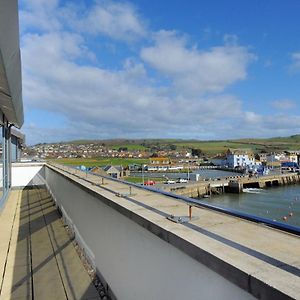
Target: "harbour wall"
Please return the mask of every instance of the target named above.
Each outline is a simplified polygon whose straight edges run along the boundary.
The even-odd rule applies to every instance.
[[[167,186],[162,189],[180,195],[194,198],[198,197],[202,197],[206,195],[218,194],[227,193],[242,193],[244,188],[263,188],[275,186],[279,186],[293,184],[300,184],[300,175],[296,173],[289,173],[287,174],[281,174],[269,176],[254,177],[242,176],[230,177],[223,179],[218,179],[193,183],[190,183],[173,186]]]

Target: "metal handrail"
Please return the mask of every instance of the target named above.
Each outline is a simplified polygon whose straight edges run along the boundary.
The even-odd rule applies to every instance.
[[[146,186],[142,186],[137,184],[114,178],[86,171],[86,174],[92,175],[116,182],[121,183],[140,189],[146,190],[163,195],[167,196],[191,206],[202,208],[206,208],[215,211],[257,223],[261,224],[284,231],[290,233],[300,236],[300,227],[295,226],[268,219],[263,217],[256,216],[251,214],[245,213],[232,209],[219,206],[212,204],[201,202],[201,200],[197,200],[187,197],[175,194],[161,190]],[[58,164],[48,163],[72,175],[74,175],[73,173],[69,172],[64,169],[57,167]],[[69,168],[79,170],[75,167],[67,166]],[[85,177],[79,177],[82,179],[89,182]]]

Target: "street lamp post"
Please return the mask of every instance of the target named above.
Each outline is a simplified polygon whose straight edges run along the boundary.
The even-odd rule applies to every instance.
[[[144,166],[142,163],[142,177],[143,187],[144,185]]]

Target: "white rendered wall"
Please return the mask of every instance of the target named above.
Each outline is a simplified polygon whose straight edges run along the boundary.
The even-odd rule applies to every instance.
[[[176,248],[156,236],[110,207],[104,204],[101,200],[86,192],[78,186],[46,167],[45,174],[47,184],[53,196],[64,213],[68,215],[69,222],[72,222],[77,236],[83,239],[83,244],[94,261],[94,263],[118,299],[126,300],[175,299],[254,299],[251,295],[246,292]]]
[[[44,177],[44,165],[40,163],[36,164],[28,164],[14,163],[16,164],[12,164],[12,187],[23,187],[34,184],[40,184],[44,183],[41,181],[39,177]]]

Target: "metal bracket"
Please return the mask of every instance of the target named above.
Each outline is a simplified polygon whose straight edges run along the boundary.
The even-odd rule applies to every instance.
[[[127,193],[116,193],[115,195],[118,197],[125,197],[126,198],[127,197],[134,196],[137,194],[131,193],[133,194]]]
[[[189,222],[190,218],[189,220],[189,217],[183,216],[177,216],[171,215],[166,218],[171,221],[176,223],[180,223],[180,224]]]

